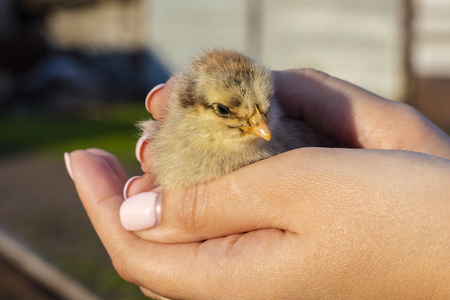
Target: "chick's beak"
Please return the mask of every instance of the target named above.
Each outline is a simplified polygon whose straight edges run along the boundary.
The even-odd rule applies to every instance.
[[[270,141],[271,139],[271,133],[269,128],[267,125],[265,118],[260,113],[258,109],[256,109],[256,111],[254,115],[249,118],[249,120],[250,126],[245,126],[240,128],[242,131],[262,138],[266,140],[266,141]]]

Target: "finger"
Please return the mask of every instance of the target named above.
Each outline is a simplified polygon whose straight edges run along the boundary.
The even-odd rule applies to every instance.
[[[343,144],[358,148],[379,148],[387,142],[374,135],[374,132],[379,132],[386,128],[397,128],[398,118],[393,117],[397,112],[394,108],[397,103],[379,97],[349,83],[321,72],[309,69],[298,69],[277,72],[273,72],[277,93],[280,103],[285,109],[288,115],[294,118],[301,119],[323,134],[337,139]]]
[[[146,106],[150,113],[151,112],[154,118],[159,121],[163,121],[166,113],[166,109],[171,90],[174,86],[175,80],[175,76],[174,78],[169,79],[163,87],[161,87],[148,95],[146,101]]]
[[[152,145],[153,144],[149,143],[150,134],[144,134],[144,135],[140,137],[136,145],[135,151],[136,157],[136,158],[141,164],[141,168],[144,173],[149,173],[151,172],[150,165],[147,163],[152,160],[151,159],[153,155],[153,150]]]
[[[120,165],[120,164],[116,157],[109,153],[101,149],[95,148],[90,148],[86,150],[86,151],[96,155],[98,157],[104,159],[113,170],[115,174],[119,177],[121,181],[126,181],[128,177],[126,173]]]
[[[126,199],[137,194],[147,192],[155,188],[155,184],[154,184],[152,176],[149,174],[145,174],[142,176],[135,176],[130,178],[126,183],[124,187],[124,192],[123,192],[125,200]]]
[[[154,95],[161,89],[165,86],[165,83],[161,83],[153,87],[147,95],[145,101],[145,106],[147,110],[147,111],[151,113],[151,101]]]
[[[161,197],[160,224],[148,230],[135,229],[138,235],[148,240],[160,242],[181,242],[200,241],[227,235],[267,228],[274,228],[306,235],[316,231],[317,223],[324,227],[333,225],[338,210],[343,217],[348,214],[348,209],[370,210],[371,204],[363,201],[367,194],[379,195],[380,199],[389,199],[397,190],[394,184],[388,185],[382,184],[384,190],[380,190],[379,178],[386,182],[395,182],[399,185],[412,184],[402,190],[414,190],[413,184],[421,184],[410,179],[408,183],[398,182],[399,175],[392,171],[411,165],[411,173],[417,172],[416,166],[409,160],[416,155],[423,155],[413,152],[395,151],[316,148],[301,148],[252,164],[209,182],[183,190],[163,191],[161,195],[153,194],[147,196]],[[145,200],[140,193],[126,201],[141,200],[145,205]],[[429,173],[428,178],[436,178],[437,174]],[[146,211],[154,209],[144,205]],[[326,220],[326,212],[331,216]]]
[[[274,78],[279,102],[285,109],[287,114],[294,118],[301,119],[323,134],[338,140],[343,144],[355,148],[384,149],[390,149],[416,151],[443,157],[450,157],[450,139],[447,135],[410,106],[402,103],[385,99],[347,82],[318,71],[307,69],[299,69],[274,72]]]
[[[111,229],[111,225],[121,229],[120,225],[113,221],[119,217],[106,220],[101,211],[103,206],[107,209],[120,207],[121,203],[123,202],[122,191],[125,181],[120,174],[116,173],[116,169],[121,167],[115,166],[115,158],[110,154],[106,153],[99,153],[95,154],[96,151],[87,151],[80,150],[70,153],[70,162],[72,170],[74,174],[74,180],[78,193],[86,210],[90,216],[94,226],[100,236],[104,236]]]
[[[306,209],[316,197],[324,197],[322,191],[330,189],[330,182],[336,185],[343,184],[341,175],[339,171],[347,170],[349,165],[347,160],[352,160],[346,155],[336,156],[335,149],[303,148],[292,151],[252,164],[216,179],[184,190],[175,190],[135,195],[127,200],[127,205],[134,206],[132,220],[136,222],[140,218],[135,209],[137,206],[143,212],[162,213],[154,218],[161,221],[155,228],[148,230],[139,230],[147,228],[129,227],[136,231],[138,235],[146,239],[159,242],[180,242],[199,241],[222,236],[266,228],[275,228],[290,231],[299,229],[298,220],[307,219]],[[156,199],[161,199],[161,209],[155,208]],[[127,216],[126,208],[122,207],[121,216]],[[142,218],[148,218],[143,213]]]
[[[137,160],[139,161],[142,165],[144,160],[143,157],[145,150],[144,150],[147,143],[147,139],[151,136],[150,135],[149,133],[143,133],[143,134],[138,140],[135,147],[135,155]]]

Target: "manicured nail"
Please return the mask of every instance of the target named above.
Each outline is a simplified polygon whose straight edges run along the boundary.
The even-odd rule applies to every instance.
[[[120,219],[123,227],[127,230],[132,231],[136,231],[153,228],[159,225],[161,216],[161,192],[145,192],[138,194],[132,196],[122,203],[120,210]]]
[[[130,178],[129,178],[124,187],[123,192],[124,199],[127,199],[128,197],[128,190],[131,183],[132,182],[137,179],[143,177],[141,176],[134,176]]]
[[[143,134],[139,139],[136,145],[135,152],[136,159],[142,164],[143,163],[142,154],[142,147],[144,143],[150,136],[150,134]]]
[[[148,94],[145,101],[145,106],[147,110],[147,111],[151,113],[150,106],[151,99],[154,93],[164,87],[166,85],[163,83],[161,84],[159,84],[152,89]]]
[[[64,158],[66,169],[71,179],[73,180],[73,175],[70,162],[70,156],[68,152],[65,152],[64,154]]]

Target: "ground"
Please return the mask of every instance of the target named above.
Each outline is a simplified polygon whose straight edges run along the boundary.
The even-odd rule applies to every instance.
[[[50,117],[0,119],[0,227],[24,242],[50,262],[89,288],[96,294],[107,299],[146,299],[136,287],[123,281],[116,273],[107,254],[97,236],[76,193],[73,183],[66,171],[63,158],[63,152],[92,147],[100,147],[110,151],[119,157],[129,175],[137,175],[141,173],[140,167],[134,156],[134,145],[138,138],[134,125],[135,121],[150,116],[142,106],[109,108],[100,113],[86,114],[81,117],[54,118]],[[0,294],[0,299],[32,299],[25,296],[28,292],[35,293],[36,286],[13,272],[7,261],[3,263],[0,256],[0,278],[6,278],[0,287],[1,292],[7,292],[6,286],[13,286],[12,290],[20,294]],[[43,297],[53,297],[45,294]]]

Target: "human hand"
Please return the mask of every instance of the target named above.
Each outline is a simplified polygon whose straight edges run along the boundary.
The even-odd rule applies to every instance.
[[[110,155],[96,150],[73,152],[70,156],[74,179],[79,194],[97,232],[109,253],[116,269],[123,278],[142,287],[146,295],[181,299],[326,298],[444,298],[448,297],[449,275],[450,224],[448,179],[450,174],[448,161],[410,152],[348,150],[312,149],[305,148],[280,155],[243,168],[216,181],[180,192],[168,192],[163,195],[162,221],[158,227],[140,234],[157,242],[147,241],[122,228],[117,214],[123,200],[121,188],[125,180],[119,165]],[[272,169],[263,182],[252,173]],[[178,240],[184,243],[166,244]]]
[[[173,242],[169,245],[142,240],[117,226],[117,211],[121,201],[120,193],[113,187],[124,183],[113,182],[112,178],[121,178],[117,163],[105,164],[106,156],[94,158],[85,152],[76,152],[71,155],[77,189],[98,232],[122,276],[157,294],[177,298],[216,298],[217,293],[223,297],[248,298],[257,297],[297,298],[382,296],[413,297],[444,294],[449,272],[447,265],[441,263],[449,260],[448,189],[445,184],[449,177],[448,161],[431,156],[403,151],[389,151],[303,148],[253,164],[206,184],[182,191],[163,191],[162,196],[162,208],[161,224],[154,229],[138,232],[139,236],[158,242]],[[128,188],[129,195],[152,188],[151,182],[136,179]],[[88,186],[88,181],[94,187],[100,184],[104,186],[110,185],[103,196]],[[89,168],[103,168],[105,173],[87,172]],[[262,178],[253,174],[266,174]],[[421,286],[414,284],[420,279]]]

